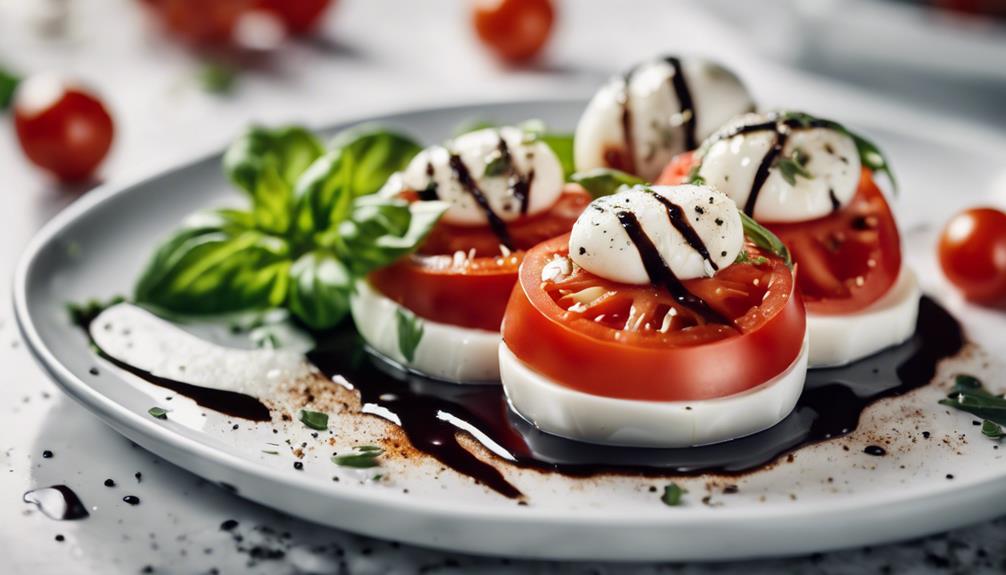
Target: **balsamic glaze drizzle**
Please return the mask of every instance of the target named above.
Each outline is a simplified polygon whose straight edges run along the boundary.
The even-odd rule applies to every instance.
[[[623,87],[620,93],[617,101],[621,107],[621,121],[624,149],[624,166],[611,166],[633,174],[637,172],[636,171],[634,133],[632,129],[632,112],[630,102],[630,95],[629,88],[635,67],[624,74],[623,79]]]
[[[419,199],[423,201],[434,201],[439,199],[438,184],[434,178],[435,170],[432,162],[427,162],[425,173],[426,173],[428,179],[426,187],[418,192]]]
[[[665,288],[678,303],[692,310],[708,322],[731,326],[733,322],[709,306],[705,301],[691,293],[676,276],[661,256],[658,250],[644,230],[633,213],[626,211],[618,211],[615,215],[638,251],[645,269],[653,284]],[[706,250],[703,244],[701,249]]]
[[[479,187],[461,158],[457,153],[451,153],[449,160],[449,164],[461,186],[470,194],[486,215],[490,228],[499,239],[501,244],[510,250],[514,249],[506,224],[495,212],[490,205],[485,195]]]
[[[831,202],[832,210],[833,212],[837,212],[842,208],[841,203],[837,197],[835,193],[833,188],[829,188],[829,198]]]
[[[901,395],[930,383],[941,360],[959,353],[964,344],[962,329],[955,319],[934,300],[922,297],[915,334],[909,341],[844,367],[809,370],[804,390],[793,412],[777,425],[757,434],[717,444],[699,447],[668,449],[614,447],[577,442],[541,432],[510,410],[501,386],[459,385],[429,379],[397,369],[367,352],[352,328],[332,335],[307,355],[309,360],[328,376],[342,375],[356,387],[363,403],[378,405],[398,415],[402,429],[415,448],[511,499],[522,494],[494,467],[469,452],[457,440],[464,433],[437,415],[447,413],[471,425],[509,455],[508,460],[519,467],[580,477],[614,473],[653,477],[673,475],[740,474],[755,471],[802,447],[853,432],[864,409],[878,399]]]
[[[770,170],[775,164],[782,152],[788,137],[789,129],[785,124],[777,124],[775,132],[775,140],[772,146],[762,159],[758,167],[753,180],[750,192],[745,203],[744,210],[745,214],[752,217],[759,194],[770,174]]]
[[[645,189],[648,193],[664,206],[671,224],[684,238],[691,248],[701,255],[710,265],[714,271],[718,271],[718,266],[713,260],[704,242],[692,226],[682,208],[664,196],[649,189]]]
[[[679,103],[679,111],[683,120],[682,127],[684,135],[685,150],[694,150],[697,146],[696,127],[697,117],[692,98],[680,59],[676,57],[666,57],[665,61],[673,68],[672,87]]]
[[[520,204],[520,213],[524,214],[528,213],[530,197],[530,188],[534,178],[534,170],[530,169],[527,175],[521,174],[515,165],[513,157],[504,138],[499,136],[498,150],[502,159],[506,166],[506,173],[509,179],[510,193]]]

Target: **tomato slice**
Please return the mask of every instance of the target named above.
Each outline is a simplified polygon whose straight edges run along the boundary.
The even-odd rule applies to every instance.
[[[849,314],[864,309],[882,297],[896,281],[901,265],[900,239],[895,220],[883,194],[875,184],[871,171],[864,167],[856,194],[851,202],[839,211],[825,217],[805,222],[764,224],[788,246],[800,268],[798,284],[808,311],[816,314],[831,315]],[[693,165],[693,152],[677,155],[669,164],[658,179],[658,184],[676,185],[685,181]]]
[[[467,227],[440,222],[416,254],[370,274],[369,280],[378,291],[422,317],[438,322],[469,328],[498,331],[512,290],[517,281],[517,272],[526,250],[545,240],[570,231],[578,216],[590,201],[590,196],[579,185],[568,185],[557,203],[547,212],[506,224],[516,251],[502,255],[498,238],[487,226]]]
[[[503,339],[514,354],[538,372],[564,386],[591,394],[616,398],[656,401],[688,401],[728,396],[757,386],[786,370],[801,352],[805,330],[805,312],[790,271],[781,260],[750,245],[745,248],[758,263],[733,264],[710,278],[684,281],[685,287],[731,321],[731,325],[711,323],[676,302],[666,291],[655,287],[619,284],[596,276],[568,262],[568,234],[543,243],[529,251],[520,270],[520,282],[513,290],[502,327]]]

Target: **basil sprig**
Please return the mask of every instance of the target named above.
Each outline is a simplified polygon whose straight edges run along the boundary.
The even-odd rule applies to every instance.
[[[737,210],[741,220],[745,237],[757,246],[772,253],[783,260],[788,267],[792,270],[792,258],[788,249],[782,241],[772,232],[761,225],[741,210]],[[742,250],[741,254],[747,257],[747,253]]]
[[[598,168],[572,174],[571,181],[579,184],[589,192],[592,197],[596,198],[614,194],[624,187],[629,188],[638,185],[647,185],[646,181],[626,172],[613,169]]]
[[[574,139],[573,134],[567,133],[549,132],[544,121],[537,119],[531,119],[517,124],[516,127],[523,131],[525,143],[530,143],[538,141],[545,143],[554,152],[562,167],[565,181],[573,181],[569,179],[575,170],[573,146]],[[501,127],[497,123],[480,119],[474,119],[463,123],[454,130],[454,137],[480,130]],[[505,165],[501,158],[495,164],[491,160],[486,167],[485,175],[489,176],[502,174],[501,168]]]
[[[355,279],[394,261],[416,249],[447,207],[439,202],[407,202],[374,194],[394,172],[404,169],[421,146],[406,136],[381,129],[358,129],[338,135],[328,150],[308,131],[299,127],[272,129],[254,127],[234,142],[224,157],[224,169],[230,180],[250,198],[250,208],[218,210],[196,214],[158,247],[135,287],[136,302],[180,314],[214,314],[284,307],[312,329],[328,329],[339,323],[346,316]]]

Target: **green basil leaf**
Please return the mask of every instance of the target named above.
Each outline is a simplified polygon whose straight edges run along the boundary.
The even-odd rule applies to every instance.
[[[6,109],[12,102],[14,93],[20,81],[18,77],[6,70],[0,69],[0,110]]]
[[[333,456],[332,460],[335,464],[346,467],[359,468],[371,468],[379,465],[377,458],[385,452],[382,448],[374,446],[357,446],[352,453]]]
[[[982,423],[981,430],[982,434],[989,438],[1000,439],[1005,435],[1001,425],[989,420],[984,420]]]
[[[152,407],[148,410],[148,414],[155,418],[160,419],[167,419],[167,411],[163,408],[154,406],[156,407]]]
[[[598,168],[582,172],[577,172],[571,175],[571,180],[581,185],[595,198],[614,194],[620,190],[623,186],[630,187],[637,185],[646,185],[647,182],[631,174],[617,170],[602,168]]]
[[[742,211],[738,210],[742,223],[745,236],[757,246],[773,253],[777,256],[783,259],[788,268],[792,268],[792,260],[790,252],[783,242],[773,233],[759,224],[753,219]]]
[[[345,131],[335,136],[330,146],[331,150],[341,150],[350,162],[347,183],[352,196],[356,197],[376,193],[386,182],[393,173],[403,170],[422,148],[414,139],[402,134],[383,129],[364,126]]]
[[[556,155],[562,167],[565,181],[569,181],[575,171],[574,152],[574,139],[572,134],[543,133],[538,136],[538,140],[548,145]]]
[[[415,352],[423,336],[424,330],[423,321],[414,314],[410,312],[403,311],[402,307],[396,310],[396,319],[399,350],[408,362],[414,362]]]
[[[304,425],[312,429],[323,431],[328,429],[329,416],[327,413],[305,410],[301,410],[299,418]]]
[[[939,403],[943,405],[953,407],[959,410],[964,411],[983,419],[988,420],[1000,425],[1006,425],[1006,399],[985,393],[963,392],[956,392],[946,399],[940,400]]]
[[[796,185],[796,177],[799,176],[809,180],[815,178],[799,161],[795,153],[793,158],[783,157],[779,158],[777,165],[781,175],[785,181],[791,185]]]
[[[290,268],[290,287],[288,304],[291,313],[313,329],[328,329],[337,325],[347,314],[349,307],[349,298],[353,290],[353,279],[343,263],[332,254],[324,251],[314,251],[301,256]]]
[[[265,309],[282,305],[287,295],[290,250],[286,240],[238,225],[231,218],[237,214],[231,212],[195,214],[186,224],[158,248],[135,287],[135,301],[172,312],[187,314],[213,314],[255,309]]]
[[[298,127],[289,127],[274,129],[254,127],[233,143],[224,156],[224,170],[233,183],[250,195],[253,202],[253,212],[257,226],[269,232],[285,233],[289,228],[294,186],[299,177],[324,152],[320,143],[308,130]]]
[[[339,240],[334,242],[336,249],[344,249],[344,259],[352,272],[359,277],[377,268],[388,265],[415,250],[423,241],[449,206],[445,202],[429,201],[408,203],[401,200],[370,195],[358,198],[353,202],[350,215],[338,228]]]

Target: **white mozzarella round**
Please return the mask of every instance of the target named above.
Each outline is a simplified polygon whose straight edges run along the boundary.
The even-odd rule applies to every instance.
[[[771,427],[783,420],[793,409],[803,389],[807,366],[808,346],[806,338],[800,354],[786,370],[774,378],[750,390],[722,398],[694,401],[663,402],[619,399],[594,395],[565,387],[536,372],[515,356],[503,342],[498,346],[501,378],[508,400],[515,411],[542,431],[575,440],[609,445],[649,447],[688,447],[716,443],[749,435]]]
[[[460,383],[487,383],[499,381],[497,348],[501,340],[500,333],[445,324],[418,317],[424,331],[411,361],[407,360],[400,350],[398,332],[398,313],[413,313],[376,291],[365,280],[356,282],[356,292],[350,302],[351,312],[358,331],[369,346],[390,360],[430,377]]]
[[[915,330],[921,293],[915,274],[906,266],[902,266],[898,279],[887,293],[867,308],[856,313],[836,315],[807,314],[807,330],[810,341],[810,368],[839,366],[853,362],[892,346],[900,344],[909,339]]]
[[[454,153],[460,158],[470,176],[494,213],[503,221],[512,221],[526,214],[536,214],[548,210],[560,197],[564,182],[563,170],[558,158],[545,142],[528,140],[524,131],[513,127],[480,130],[461,135],[444,146],[432,146],[420,152],[410,163],[401,175],[400,184],[407,189],[423,191],[433,184],[439,199],[451,205],[442,217],[445,222],[461,225],[485,225],[488,220],[485,206],[480,205],[472,191],[462,184],[456,171],[451,165],[451,157]],[[502,140],[512,160],[513,173],[509,170],[487,174],[486,169],[494,160],[498,166]],[[522,211],[521,199],[515,195],[516,184],[521,178],[528,183],[528,203],[526,212]]]
[[[779,125],[779,129],[768,129],[717,140],[717,134],[702,156],[698,173],[706,183],[726,193],[743,209],[752,193],[757,193],[752,217],[761,222],[795,222],[820,218],[849,203],[856,194],[860,177],[860,160],[855,143],[849,135],[830,128],[793,128]],[[786,161],[800,159],[809,177],[797,174],[791,184],[779,166],[780,160]],[[767,115],[748,114],[723,129],[725,133],[742,125],[760,124],[771,121]],[[758,190],[754,190],[757,171],[764,161],[772,162],[767,178]],[[780,138],[779,131],[785,132],[785,143],[775,160],[765,159]]]
[[[733,263],[743,246],[744,238],[742,223],[736,206],[724,194],[705,186],[682,185],[670,186],[637,187],[594,200],[574,223],[569,242],[569,254],[573,262],[595,275],[617,282],[640,285],[651,283],[639,252],[619,219],[619,212],[631,212],[673,273],[681,280],[712,276],[715,272],[712,263],[721,269]],[[672,223],[667,207],[660,198],[678,206],[691,229],[695,232],[707,249],[711,262],[702,256]]]
[[[684,109],[674,85],[676,69],[667,59],[657,59],[640,64],[626,75],[613,78],[600,89],[583,112],[575,133],[574,153],[577,170],[611,167],[606,157],[612,150],[623,155],[627,149],[624,121],[628,120],[629,138],[636,175],[653,182],[674,155],[689,150],[686,134],[688,118],[694,117],[694,139],[698,144],[730,119],[753,109],[751,96],[738,78],[730,71],[715,63],[695,58],[684,58],[680,60],[684,84],[692,101],[691,110]]]

